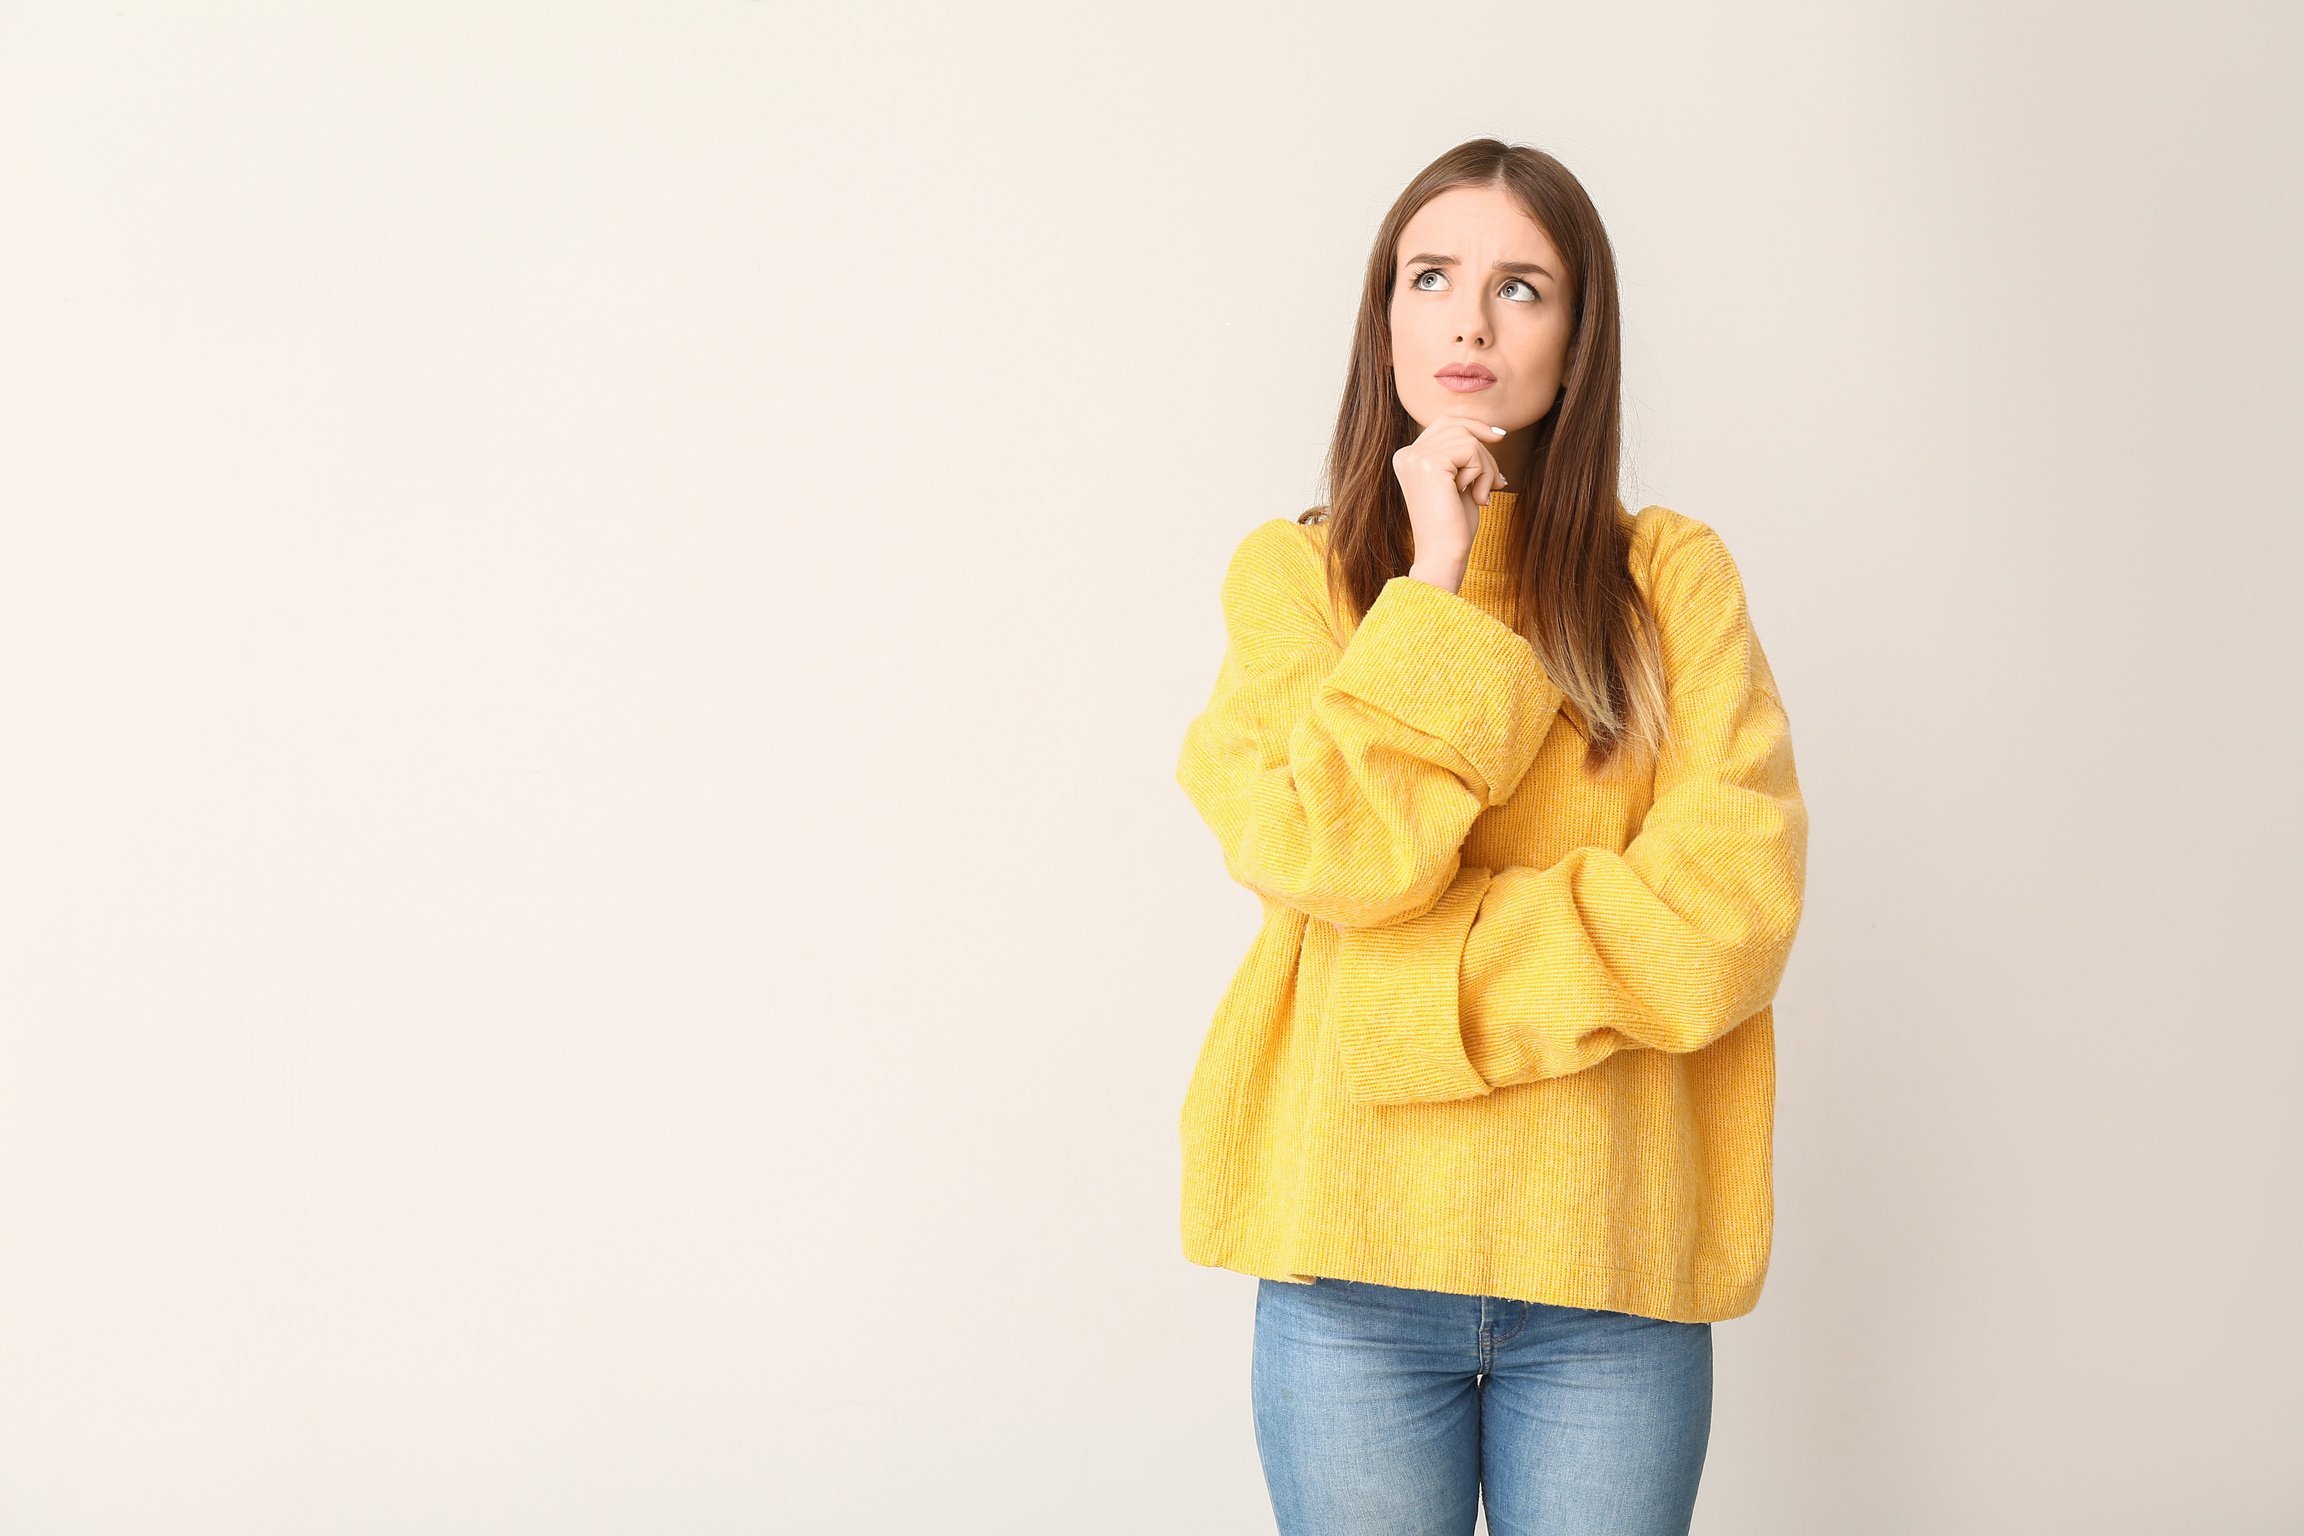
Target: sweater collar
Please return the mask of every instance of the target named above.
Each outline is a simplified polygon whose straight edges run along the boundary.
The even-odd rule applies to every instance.
[[[1474,538],[1466,560],[1467,573],[1477,572],[1489,578],[1511,578],[1517,571],[1514,553],[1519,523],[1524,519],[1515,492],[1498,489],[1483,504]],[[1617,518],[1629,533],[1637,527],[1637,520],[1619,496],[1614,503]]]
[[[1466,563],[1467,571],[1476,570],[1495,575],[1509,574],[1514,569],[1511,560],[1519,514],[1516,493],[1497,488],[1483,505]]]

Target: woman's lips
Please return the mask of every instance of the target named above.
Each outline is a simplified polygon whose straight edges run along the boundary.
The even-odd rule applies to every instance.
[[[1495,381],[1493,379],[1459,374],[1442,374],[1436,376],[1439,384],[1446,388],[1456,392],[1476,392],[1492,387]]]

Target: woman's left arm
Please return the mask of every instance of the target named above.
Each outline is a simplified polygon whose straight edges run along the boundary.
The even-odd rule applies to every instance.
[[[1712,1043],[1770,1003],[1786,966],[1802,911],[1808,826],[1786,717],[1731,555],[1714,530],[1690,518],[1653,584],[1670,694],[1672,739],[1656,767],[1656,795],[1637,835],[1622,853],[1583,845],[1547,867],[1462,868],[1431,909],[1403,924],[1341,930],[1334,999],[1347,1095],[1354,1103],[1387,1104],[1463,1098],[1582,1070],[1627,1047],[1690,1053]]]

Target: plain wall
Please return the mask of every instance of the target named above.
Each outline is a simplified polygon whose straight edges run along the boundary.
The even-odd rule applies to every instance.
[[[2297,588],[2294,13],[2269,6],[814,6],[0,5],[0,408],[0,1533],[1257,1532],[1271,1529],[1247,1408],[1253,1280],[1180,1257],[1175,1115],[1205,1026],[1257,917],[1171,775],[1220,653],[1217,581],[1246,529],[1315,504],[1368,239],[1399,187],[1449,145],[1487,133],[1559,154],[1603,210],[1623,269],[1627,503],[1684,510],[1728,540],[1788,706],[1813,829],[1806,921],[1780,998],[1776,1250],[1759,1309],[1723,1325],[1700,1533],[2304,1532],[2298,1375]]]

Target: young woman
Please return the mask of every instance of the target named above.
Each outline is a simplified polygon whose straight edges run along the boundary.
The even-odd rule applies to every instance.
[[[1250,1394],[1259,1451],[1282,1533],[1470,1533],[1483,1495],[1495,1535],[1687,1532],[1709,1436],[1713,1323],[1756,1306],[1771,1248],[1774,997],[1802,911],[1807,831],[1785,713],[1724,540],[1703,521],[1658,505],[1631,514],[1618,499],[1619,298],[1606,234],[1580,183],[1550,155],[1481,138],[1445,154],[1406,187],[1376,234],[1328,468],[1329,506],[1254,526],[1237,545],[1221,586],[1227,641],[1212,698],[1188,729],[1176,777],[1218,839],[1229,875],[1259,895],[1264,921],[1209,1027],[1182,1109],[1184,1247],[1189,1260],[1259,1276]]]

